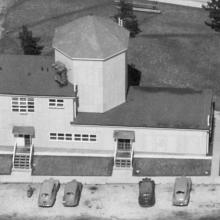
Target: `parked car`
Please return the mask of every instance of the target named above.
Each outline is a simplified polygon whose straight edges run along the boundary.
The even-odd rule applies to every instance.
[[[143,207],[150,207],[154,205],[155,203],[155,182],[149,178],[143,178],[139,183],[139,195],[138,202],[139,200],[139,205]]]
[[[60,184],[58,180],[55,180],[51,178],[50,179],[44,180],[42,184],[41,183],[40,191],[38,199],[38,206],[41,207],[52,207],[54,205],[56,198],[57,193],[59,189]]]
[[[191,178],[183,177],[180,177],[176,178],[174,186],[173,197],[172,202],[173,200],[173,205],[178,206],[187,206],[189,202],[190,198],[190,192],[192,187],[192,183]]]
[[[79,203],[80,198],[83,185],[79,182],[75,180],[72,180],[72,181],[66,184],[64,189],[63,204],[64,206],[69,207],[74,207],[78,205]]]

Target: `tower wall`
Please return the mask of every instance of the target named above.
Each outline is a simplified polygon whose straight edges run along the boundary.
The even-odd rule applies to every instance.
[[[126,100],[126,81],[127,77],[126,76],[127,72],[126,63],[126,52],[124,52],[104,61],[103,66],[103,107],[104,111],[106,111],[119,105],[125,102]]]

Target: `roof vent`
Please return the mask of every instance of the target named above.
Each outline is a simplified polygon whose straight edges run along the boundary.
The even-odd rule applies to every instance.
[[[65,65],[59,61],[56,61],[55,64],[52,64],[53,69],[54,67],[55,73],[55,80],[62,88],[62,86],[66,86],[68,84],[67,75],[67,69]]]

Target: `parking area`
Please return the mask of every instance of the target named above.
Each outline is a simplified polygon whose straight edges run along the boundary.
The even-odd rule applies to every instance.
[[[186,215],[196,215],[196,217],[207,215],[209,213],[215,214],[220,208],[220,202],[219,198],[220,190],[220,185],[209,185],[205,184],[197,185],[193,185],[189,207],[176,207],[172,206],[172,198],[173,184],[156,184],[156,202],[154,207],[148,208],[143,208],[138,205],[138,184],[116,184],[94,185],[84,185],[83,188],[80,201],[79,206],[72,208],[64,207],[62,203],[62,198],[64,190],[64,185],[62,184],[58,192],[55,204],[52,208],[41,208],[37,206],[40,184],[31,184],[35,189],[32,197],[28,199],[26,191],[28,184],[0,184],[0,216],[10,216],[33,218],[33,217],[40,218],[54,219],[56,217],[63,217],[67,218],[72,217],[86,218],[88,217],[116,219],[159,219],[162,217],[179,214],[183,217]]]

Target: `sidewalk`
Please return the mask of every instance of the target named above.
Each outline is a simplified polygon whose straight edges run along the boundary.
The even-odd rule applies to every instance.
[[[163,217],[162,219],[183,219],[181,218],[173,218],[180,212],[184,218],[184,213],[193,216],[203,216],[208,214],[217,213],[220,208],[219,191],[220,193],[220,185],[193,185],[189,207],[176,207],[172,206],[172,196],[173,184],[160,184],[156,185],[156,203],[154,207],[148,208],[143,208],[138,205],[138,184],[117,184],[95,185],[84,185],[79,206],[74,208],[68,208],[63,206],[61,202],[63,194],[63,184],[59,189],[55,205],[51,208],[39,208],[37,202],[39,191],[39,184],[31,185],[36,188],[31,198],[27,198],[26,194],[27,184],[0,184],[0,216],[9,216],[24,219],[25,217],[34,219],[38,218],[55,219],[62,219],[61,217],[69,218],[72,217],[77,217],[85,219],[91,219],[91,217],[99,218],[120,219],[161,219],[157,217]]]

